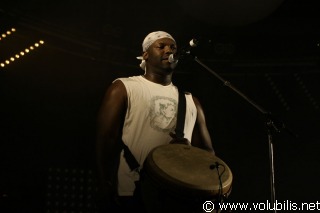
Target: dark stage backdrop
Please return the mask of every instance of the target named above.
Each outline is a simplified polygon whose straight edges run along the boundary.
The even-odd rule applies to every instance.
[[[41,4],[24,14],[24,3],[16,10],[1,11],[1,23],[5,23],[2,29],[10,29],[12,25],[18,27],[16,32],[0,41],[0,62],[4,61],[40,39],[44,40],[45,44],[0,69],[0,212],[96,212],[95,197],[96,190],[95,137],[97,113],[106,89],[113,80],[119,77],[143,74],[135,57],[140,55],[141,41],[148,31],[162,29],[175,34],[181,48],[191,37],[198,34],[208,38],[215,38],[215,42],[200,47],[193,52],[207,65],[224,79],[229,81],[243,93],[286,125],[289,130],[273,134],[276,196],[278,201],[296,203],[319,201],[319,147],[320,113],[319,80],[320,76],[319,61],[319,18],[313,14],[315,7],[310,7],[300,13],[299,1],[287,1],[281,11],[265,21],[242,27],[224,28],[196,22],[193,17],[190,21],[179,13],[175,22],[157,20],[162,11],[154,13],[151,20],[157,21],[157,29],[150,24],[140,25],[143,14],[137,14],[129,7],[124,11],[137,19],[133,24],[124,17],[115,23],[115,16],[123,14],[120,3],[113,3],[118,7],[110,9],[111,2],[106,3],[109,13],[93,7],[64,7],[63,4]],[[221,81],[190,58],[180,61],[174,76],[174,83],[181,88],[192,93],[198,98],[203,106],[217,156],[227,163],[233,174],[233,188],[229,198],[231,202],[260,202],[265,204],[270,201],[269,154],[266,118],[255,108]],[[293,10],[287,9],[288,2],[295,2]],[[63,7],[60,19],[53,15]],[[46,9],[49,8],[56,8],[46,17]],[[96,13],[105,15],[100,20]],[[299,15],[292,19],[292,14]]]

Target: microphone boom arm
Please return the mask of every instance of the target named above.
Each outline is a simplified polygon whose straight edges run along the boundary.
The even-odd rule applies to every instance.
[[[206,65],[199,60],[198,57],[193,55],[190,48],[197,47],[199,43],[199,40],[197,39],[191,39],[189,43],[189,47],[185,50],[182,51],[183,55],[192,56],[194,60],[212,74],[221,81],[222,81],[223,85],[228,87],[230,88],[247,101],[259,111],[265,115],[271,114],[268,112],[260,106],[250,99],[244,94],[239,90],[233,86],[230,82],[224,79],[219,75],[211,69]],[[170,55],[173,60],[174,56],[175,55]],[[211,41],[212,40],[208,41],[211,42]]]
[[[233,86],[230,82],[224,79],[211,69],[203,63],[195,56],[194,59],[195,61],[207,70],[221,81],[223,82],[224,86],[226,86],[232,89],[233,90],[247,101],[252,105],[259,111],[264,114],[268,114],[268,112],[260,106],[250,99],[239,90]]]

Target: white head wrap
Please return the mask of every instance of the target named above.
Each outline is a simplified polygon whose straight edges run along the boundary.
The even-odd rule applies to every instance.
[[[175,40],[169,33],[162,31],[156,31],[148,34],[145,38],[142,44],[143,53],[144,52],[157,40],[164,38],[169,38],[175,41]],[[146,63],[142,56],[138,56],[137,59],[141,60],[140,67],[144,70],[146,70],[146,66],[145,63]]]

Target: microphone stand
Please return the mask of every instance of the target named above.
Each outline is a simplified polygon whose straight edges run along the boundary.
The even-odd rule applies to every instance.
[[[236,88],[228,81],[227,81],[220,76],[215,72],[203,63],[195,56],[194,55],[194,60],[221,81],[223,82],[224,86],[226,86],[230,88],[251,104],[254,107],[264,115],[266,116],[266,123],[268,140],[269,150],[269,154],[270,174],[270,178],[271,198],[271,202],[274,206],[273,207],[275,213],[278,211],[276,211],[275,200],[275,185],[274,164],[274,159],[273,140],[273,136],[272,132],[276,132],[278,133],[280,132],[280,128],[288,130],[283,123],[278,122],[281,126],[282,127],[278,127],[276,123],[273,119],[270,112],[267,111],[250,99],[240,91]],[[295,133],[289,132],[293,135]]]

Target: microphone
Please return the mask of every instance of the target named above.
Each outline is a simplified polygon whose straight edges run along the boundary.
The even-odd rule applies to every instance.
[[[179,59],[185,57],[183,56],[190,55],[191,53],[191,49],[198,46],[199,42],[199,40],[195,39],[193,39],[189,41],[189,46],[185,48],[181,48],[183,49],[176,54],[170,54],[168,60],[171,64],[176,63],[177,63]]]
[[[177,63],[178,62],[178,58],[180,58],[176,55],[172,54],[170,54],[168,59],[169,63],[174,64],[172,63]]]
[[[189,43],[190,47],[197,47],[199,43],[199,40],[197,39],[192,39],[192,41],[191,39]]]

